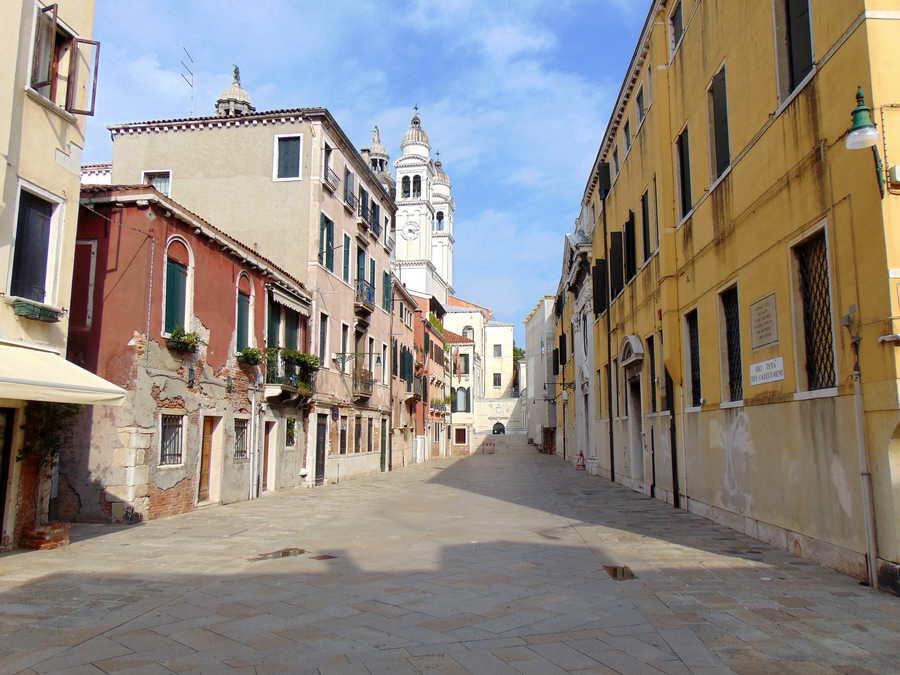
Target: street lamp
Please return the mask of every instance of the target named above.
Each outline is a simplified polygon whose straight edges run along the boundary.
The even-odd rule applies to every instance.
[[[872,148],[879,188],[881,197],[885,197],[885,181],[883,165],[877,146],[880,139],[880,134],[873,120],[870,108],[866,106],[862,87],[858,87],[856,98],[857,105],[852,112],[852,124],[845,141],[846,148],[850,150],[861,150]]]
[[[847,149],[852,150],[863,149],[876,146],[880,139],[879,131],[873,121],[870,108],[866,106],[862,87],[859,87],[856,95],[857,105],[852,114],[852,125],[845,142]]]

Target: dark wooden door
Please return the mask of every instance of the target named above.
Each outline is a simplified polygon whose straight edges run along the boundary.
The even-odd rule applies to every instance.
[[[323,485],[325,478],[325,471],[326,449],[327,438],[328,414],[317,414],[316,444],[315,485]]]
[[[200,471],[200,475],[198,493],[198,501],[205,501],[209,499],[210,473],[212,442],[212,438],[215,421],[213,417],[204,417],[203,426],[203,432],[201,444]]]
[[[275,423],[273,422],[265,422],[264,437],[263,463],[262,472],[262,490],[268,490],[268,479],[270,455],[270,445],[271,433]]]
[[[0,408],[0,528],[2,528],[5,514],[5,508],[7,493],[7,486],[9,478],[9,469],[11,461],[12,447],[12,437],[15,415],[15,409]]]

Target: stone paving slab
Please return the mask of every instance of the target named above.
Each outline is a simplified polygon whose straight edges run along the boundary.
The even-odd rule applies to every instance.
[[[435,673],[670,673],[674,675],[733,673],[900,673],[900,600],[860,587],[851,579],[604,480],[582,474],[553,457],[541,456],[512,436],[501,440],[496,455],[451,459],[317,489],[301,489],[134,526],[75,525],[70,547],[0,556],[0,673]],[[628,565],[637,577],[627,581],[611,580],[602,565]],[[304,548],[305,555],[256,561],[254,557],[288,547]],[[314,560],[325,552],[335,558]]]

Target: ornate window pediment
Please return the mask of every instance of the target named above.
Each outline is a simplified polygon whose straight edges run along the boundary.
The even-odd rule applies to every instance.
[[[620,351],[619,361],[622,367],[641,362],[644,356],[644,352],[642,343],[639,337],[635,335],[629,335],[623,341]]]

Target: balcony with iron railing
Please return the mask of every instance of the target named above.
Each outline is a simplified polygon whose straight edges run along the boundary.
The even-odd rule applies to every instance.
[[[309,372],[301,369],[300,365],[291,360],[282,358],[279,353],[269,354],[266,361],[265,388],[264,394],[267,399],[303,398],[311,396],[315,392],[316,371]]]
[[[350,211],[351,213],[355,213],[357,210],[358,200],[351,190],[345,190],[343,201],[344,201],[344,207]]]
[[[374,386],[375,379],[373,374],[370,370],[361,368],[354,369],[353,380],[353,395],[355,399],[368,398],[373,394]]]
[[[371,228],[372,226],[371,222],[372,220],[371,212],[367,203],[358,202],[357,213],[357,224],[364,227]]]
[[[364,279],[357,279],[356,284],[356,291],[354,307],[355,311],[361,311],[367,313],[371,313],[375,307],[375,289],[373,285]]]
[[[374,216],[371,219],[371,223],[370,225],[373,233],[377,239],[381,239],[382,230],[382,226]]]
[[[333,193],[337,191],[340,184],[340,180],[337,173],[330,168],[326,167],[324,171],[323,182],[328,189]]]
[[[395,245],[395,240],[394,235],[388,234],[386,241],[386,245],[389,252],[393,252]]]

